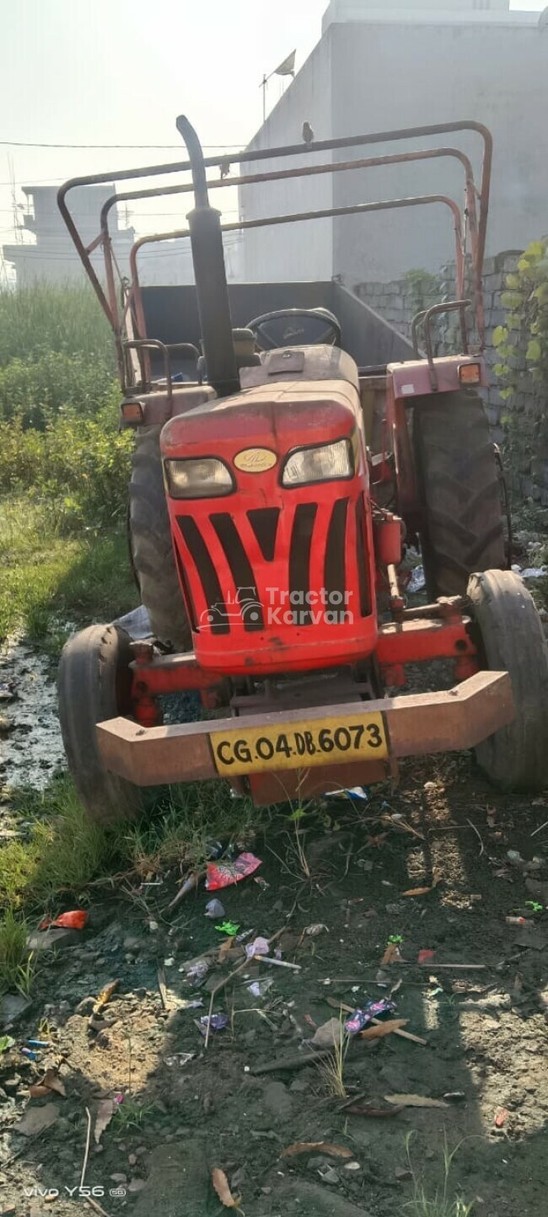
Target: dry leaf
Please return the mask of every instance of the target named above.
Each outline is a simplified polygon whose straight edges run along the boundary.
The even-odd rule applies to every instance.
[[[119,980],[117,979],[111,982],[102,989],[96,1000],[93,1010],[93,1014],[98,1014],[101,1010],[108,1002],[119,984]]]
[[[401,961],[401,956],[398,945],[395,943],[389,943],[387,946],[381,961],[381,965],[385,965]]]
[[[373,1040],[382,1038],[407,1025],[409,1019],[396,1019],[392,1020],[388,1020],[382,1023],[376,1024],[368,1028],[360,1033],[360,1038],[368,1040]]]
[[[386,1102],[398,1106],[404,1107],[445,1108],[450,1105],[446,1102],[415,1094],[395,1094],[384,1096]]]
[[[494,1119],[494,1123],[495,1127],[499,1128],[503,1128],[510,1114],[508,1110],[504,1108],[498,1108],[495,1115]]]
[[[50,1089],[43,1084],[37,1083],[29,1086],[29,1096],[32,1098],[39,1098],[44,1097],[50,1094]]]
[[[113,1099],[105,1099],[100,1101],[97,1108],[94,1132],[94,1139],[96,1144],[99,1144],[102,1134],[108,1126],[116,1110],[117,1106]]]
[[[292,1157],[313,1151],[319,1151],[327,1156],[349,1159],[353,1157],[353,1152],[345,1147],[332,1143],[320,1141],[322,1142],[296,1142],[287,1147],[282,1151],[280,1157],[285,1158]]]
[[[416,897],[428,894],[434,890],[437,885],[433,884],[430,886],[425,886],[409,889],[401,893],[401,897]]]
[[[230,955],[234,947],[234,943],[235,941],[233,937],[229,937],[222,942],[219,949],[218,960],[219,963],[224,963]]]
[[[233,1208],[238,1208],[241,1198],[233,1196],[225,1173],[221,1168],[214,1167],[211,1171],[211,1179],[212,1185],[217,1195],[223,1206]]]
[[[30,1097],[35,1098],[47,1096],[53,1091],[66,1098],[66,1093],[64,1085],[54,1069],[49,1069],[38,1083],[34,1084],[29,1087],[29,1091]]]

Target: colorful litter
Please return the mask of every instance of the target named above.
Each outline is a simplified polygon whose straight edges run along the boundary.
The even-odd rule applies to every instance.
[[[368,1000],[363,1007],[356,1009],[344,1024],[345,1030],[349,1035],[355,1035],[363,1030],[372,1023],[372,1020],[387,1014],[393,1014],[396,1009],[396,1003],[384,998],[376,1001]]]
[[[247,851],[237,857],[234,861],[208,862],[207,869],[206,888],[211,891],[218,890],[232,885],[253,874],[263,862]]]

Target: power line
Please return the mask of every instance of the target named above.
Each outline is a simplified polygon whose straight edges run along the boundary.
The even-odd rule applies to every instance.
[[[22,141],[0,140],[0,146],[61,149],[96,150],[108,149],[115,150],[185,150],[182,142],[176,145],[138,144],[83,144],[61,143],[43,143]],[[244,147],[244,143],[202,145],[203,148],[211,151],[224,150],[237,151]]]

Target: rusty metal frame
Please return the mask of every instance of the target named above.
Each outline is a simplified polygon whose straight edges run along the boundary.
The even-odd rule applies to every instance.
[[[301,222],[353,214],[359,214],[440,203],[450,208],[454,220],[457,292],[463,294],[465,266],[461,214],[457,204],[447,195],[427,195],[400,199],[358,204],[339,208],[333,208],[276,216],[263,217],[246,221],[235,221],[222,226],[223,233],[261,227]],[[143,246],[170,240],[184,239],[190,236],[189,228],[145,236],[134,243],[130,252],[131,285],[130,292],[138,334],[145,337],[146,327],[137,262],[137,257]],[[147,363],[144,380],[150,379],[150,369]],[[127,344],[118,336],[122,350]],[[434,306],[440,309],[445,306]]]
[[[483,159],[480,191],[476,190],[471,163],[468,157],[457,149],[428,149],[369,159],[369,165],[359,162],[334,162],[263,174],[243,175],[241,182],[261,182],[316,172],[337,172],[347,168],[363,168],[384,164],[393,164],[445,155],[457,156],[465,168],[466,182],[465,223],[469,226],[479,334],[483,334],[483,312],[481,288],[492,162],[492,137],[485,125],[471,121],[463,121],[382,132],[275,148],[247,150],[227,157],[204,157],[203,168],[218,167],[220,159],[239,165],[280,158],[357,147],[369,144],[387,143],[419,137],[469,131],[478,134],[483,141]],[[124,369],[113,260],[108,224],[108,209],[126,196],[113,196],[101,211],[101,233],[87,247],[83,242],[67,203],[68,193],[77,187],[192,171],[191,160],[75,178],[65,183],[58,192],[58,206],[101,305],[115,332],[121,375]],[[104,252],[107,280],[107,297],[91,262],[90,253],[101,244]],[[177,187],[156,187],[126,197],[153,197],[169,193],[183,193],[194,188],[193,184]],[[204,173],[204,189],[227,187],[240,184],[240,179],[206,182]],[[291,217],[273,217],[274,221],[282,223],[310,217],[300,215]],[[324,217],[353,213],[345,209],[328,209]],[[480,205],[477,217],[476,198]]]
[[[463,166],[465,173],[465,218],[469,226],[473,268],[477,266],[478,221],[476,203],[476,192],[472,165],[470,160],[461,150],[450,147],[416,150],[403,154],[397,154],[310,166],[301,166],[288,170],[273,171],[267,174],[251,174],[241,175],[229,181],[224,178],[210,180],[207,185],[211,189],[221,189],[298,177],[390,166],[398,164],[450,157],[459,161]],[[111,321],[115,334],[121,333],[112,257],[111,237],[108,221],[111,209],[119,203],[161,196],[162,197],[192,193],[195,185],[191,182],[180,185],[123,192],[112,195],[104,204],[100,212],[101,233],[94,243],[102,243],[105,260]],[[483,314],[481,274],[475,284],[478,307],[478,331],[483,335]],[[466,229],[462,235],[463,254],[466,246]]]

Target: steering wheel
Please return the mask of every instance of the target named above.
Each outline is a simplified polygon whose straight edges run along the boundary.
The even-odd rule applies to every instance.
[[[314,309],[287,309],[274,311],[263,315],[249,322],[247,327],[254,335],[257,348],[262,352],[286,347],[324,344],[334,346],[341,346],[341,329],[338,320],[329,310],[319,307]]]

